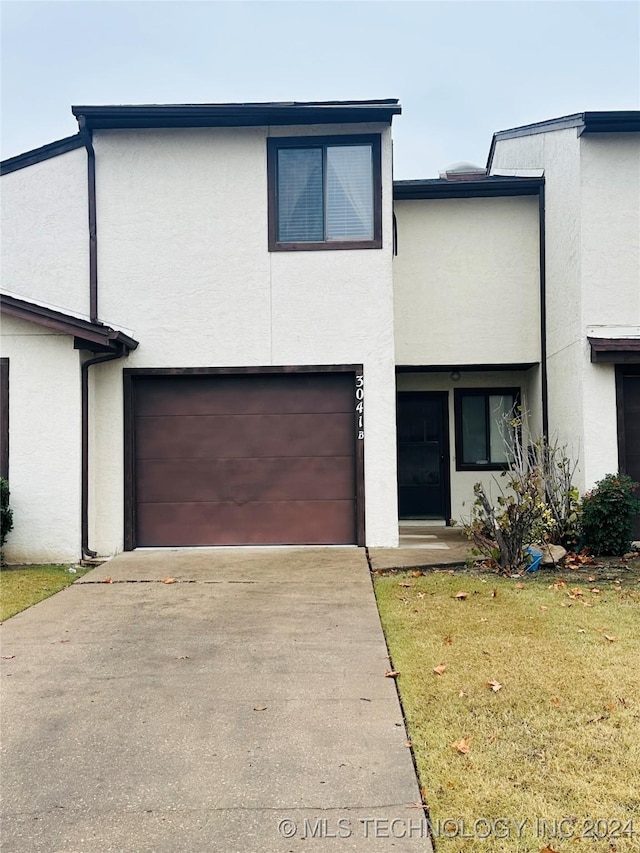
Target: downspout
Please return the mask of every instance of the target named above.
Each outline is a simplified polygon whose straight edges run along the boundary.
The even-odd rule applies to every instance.
[[[546,244],[545,221],[545,187],[544,182],[539,189],[539,254],[540,276],[540,334],[541,384],[542,434],[547,441],[549,434],[548,390],[547,353],[547,329],[546,306]]]
[[[78,119],[79,129],[87,151],[88,201],[89,247],[89,294],[90,320],[98,323],[98,281],[97,258],[97,232],[96,199],[95,152],[93,145],[91,132],[87,129],[85,116],[79,115]]]
[[[125,347],[121,343],[117,351],[89,359],[83,362],[81,366],[81,440],[82,444],[81,457],[81,552],[82,558],[96,558],[97,553],[89,548],[88,511],[89,489],[89,394],[88,373],[91,366],[117,359],[127,354]]]

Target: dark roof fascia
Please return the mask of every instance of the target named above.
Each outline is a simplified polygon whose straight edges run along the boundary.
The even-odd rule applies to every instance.
[[[640,338],[601,338],[588,336],[591,352],[591,363],[615,363],[619,364],[628,363],[640,363]]]
[[[379,122],[391,123],[393,116],[401,114],[401,107],[396,98],[376,101],[251,103],[237,104],[200,104],[73,106],[72,111],[76,119],[83,115],[88,129],[122,129],[186,127],[221,127]]]
[[[493,134],[487,161],[487,169],[490,171],[497,141],[561,130],[576,127],[578,137],[586,133],[592,133],[605,132],[609,133],[628,132],[640,132],[640,111],[616,111],[584,112],[556,118],[500,131]]]
[[[470,364],[461,364],[439,365],[435,364],[423,365],[396,365],[395,369],[397,374],[411,373],[448,373],[455,371],[460,373],[475,372],[524,372],[539,364],[539,362],[525,362],[523,363]],[[461,387],[465,387],[463,382]]]
[[[8,174],[43,161],[50,159],[79,148],[84,147],[84,143],[79,133],[50,143],[39,148],[33,149],[0,162],[0,175]]]
[[[76,348],[85,349],[98,352],[115,352],[124,348],[127,352],[137,348],[138,342],[126,334],[99,323],[93,323],[62,312],[5,294],[0,294],[0,311],[4,314],[74,337]]]
[[[485,178],[470,180],[452,180],[438,179],[394,181],[393,188],[393,200],[426,199],[453,198],[472,198],[518,196],[527,196],[538,195],[544,184],[544,177],[528,178],[489,176]]]

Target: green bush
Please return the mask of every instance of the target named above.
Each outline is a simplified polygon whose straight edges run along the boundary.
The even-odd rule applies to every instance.
[[[597,483],[593,490],[584,495],[582,507],[582,530],[585,543],[595,556],[619,556],[627,552],[631,546],[633,516],[640,511],[640,501],[634,493],[640,487],[629,476],[622,474],[609,474]]]
[[[8,481],[4,478],[0,478],[0,548],[4,545],[8,534],[13,527],[13,513],[9,506],[9,500],[10,494]]]

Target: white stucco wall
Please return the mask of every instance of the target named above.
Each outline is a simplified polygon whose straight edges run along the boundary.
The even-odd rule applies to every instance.
[[[538,203],[535,197],[404,200],[395,203],[398,233],[398,253],[394,260],[396,363],[409,365],[504,364],[535,362],[540,358]]]
[[[0,183],[0,205],[2,213],[2,289],[20,297],[86,316],[89,312],[89,248],[87,197],[87,154],[83,147],[2,176]]]
[[[527,371],[475,372],[463,372],[459,381],[453,383],[449,373],[402,373],[397,375],[397,391],[446,391],[448,396],[449,443],[450,455],[449,462],[451,494],[451,517],[459,525],[469,520],[474,499],[473,488],[476,482],[481,482],[490,496],[496,499],[499,494],[500,471],[456,471],[456,458],[454,398],[454,389],[477,388],[497,388],[516,387],[521,389],[521,401],[526,421],[527,437],[534,440],[542,434],[536,397],[537,393],[536,367]]]
[[[587,329],[599,326],[614,327],[640,326],[640,134],[585,134],[578,138],[575,128],[498,141],[492,168],[544,168],[546,184],[547,318],[550,430],[579,457],[578,484],[581,489],[589,488],[601,477],[618,469],[615,389],[615,371],[611,365],[591,365]]]
[[[73,349],[73,338],[55,333],[24,321],[3,317],[1,327],[1,356],[9,358],[10,403],[9,408],[9,477],[15,525],[3,550],[8,563],[72,562],[80,558],[80,498],[81,476],[80,399],[80,353]]]
[[[267,243],[267,195],[266,140],[269,128],[120,131],[95,133],[99,242],[100,313],[105,322],[129,329],[141,345],[127,360],[92,368],[92,434],[94,445],[91,508],[91,543],[103,554],[123,548],[122,425],[122,367],[175,367],[364,364],[366,391],[365,483],[367,543],[372,546],[397,544],[395,410],[392,287],[391,184],[391,140],[388,126],[273,127],[273,136],[381,132],[383,136],[383,249],[269,253]]]

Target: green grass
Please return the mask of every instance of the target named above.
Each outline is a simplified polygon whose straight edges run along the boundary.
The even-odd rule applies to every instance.
[[[89,569],[77,567],[76,573],[70,572],[67,565],[34,565],[32,566],[3,568],[0,572],[0,621],[3,621],[61,590],[86,573]]]
[[[437,852],[536,853],[546,847],[560,851],[640,851],[640,587],[637,580],[586,582],[567,577],[566,587],[547,576],[515,580],[461,573],[436,572],[416,577],[410,573],[375,578],[375,590],[405,712],[426,804],[436,831]],[[561,827],[575,839],[590,833],[589,819],[603,819],[597,828],[599,834],[611,833],[609,840],[570,840],[551,836],[535,819],[558,820],[568,817],[577,819]],[[510,818],[509,837],[499,840],[493,831],[485,841],[473,836],[475,820]],[[629,839],[612,821],[634,821],[635,838]],[[467,839],[462,838],[461,824],[438,828],[437,820],[464,819]],[[469,750],[465,755],[452,745],[467,740]],[[527,821],[518,837],[513,821]],[[487,685],[492,680],[502,685],[496,693]],[[447,667],[440,676],[433,669],[442,663]],[[460,590],[469,594],[465,599],[454,598]],[[478,832],[487,834],[486,824],[481,823]]]

